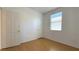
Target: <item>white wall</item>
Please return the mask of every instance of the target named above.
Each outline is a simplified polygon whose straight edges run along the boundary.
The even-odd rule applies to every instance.
[[[41,21],[42,23],[42,14],[33,10],[32,10],[29,8],[2,8],[2,30],[3,28],[2,33],[2,38],[1,42],[2,44],[2,48],[4,48],[17,45],[18,44],[29,41],[34,40],[42,36],[41,35],[42,29],[41,31],[42,26]]]
[[[6,46],[6,14],[5,13],[7,12],[1,9],[1,16],[2,14],[1,19],[1,48],[5,48]]]
[[[42,27],[42,22],[41,24],[42,20],[42,17],[41,13],[39,13],[33,10],[27,8],[26,11],[22,12],[21,15],[21,35],[23,40],[22,41],[24,42],[36,39],[41,37]]]
[[[0,50],[1,48],[1,7],[0,9]]]
[[[67,7],[65,8],[61,8],[54,10],[53,10],[49,12],[44,14],[43,17],[44,15],[43,26],[43,37],[48,38],[52,40],[56,40],[55,41],[63,43],[71,46],[79,48],[79,25],[78,27],[79,23],[79,8],[70,8],[72,7],[68,8]],[[63,20],[62,18],[63,22],[63,27],[62,31],[54,31],[50,30],[50,18],[49,17],[52,13],[57,12],[59,11],[62,11],[63,13]]]

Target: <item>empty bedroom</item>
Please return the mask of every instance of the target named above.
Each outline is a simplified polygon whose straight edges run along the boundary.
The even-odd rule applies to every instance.
[[[78,27],[79,23],[79,7],[0,7],[0,51],[79,51],[79,25]]]

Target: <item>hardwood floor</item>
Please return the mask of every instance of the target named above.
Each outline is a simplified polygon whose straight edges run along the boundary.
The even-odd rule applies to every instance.
[[[18,46],[7,48],[0,50],[3,51],[79,51],[79,49],[68,46],[54,41],[46,39],[41,39],[43,38],[35,40],[28,42],[24,43]]]

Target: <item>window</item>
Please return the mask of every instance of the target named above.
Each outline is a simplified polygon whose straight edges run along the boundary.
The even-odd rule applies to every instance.
[[[61,31],[62,29],[62,12],[58,12],[53,14],[50,16],[51,23],[50,21],[50,30],[54,30]]]

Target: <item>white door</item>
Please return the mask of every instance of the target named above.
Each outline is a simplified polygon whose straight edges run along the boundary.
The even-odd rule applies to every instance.
[[[19,14],[15,12],[11,11],[6,11],[6,46],[9,47],[15,46],[19,44],[20,44],[20,25]]]

